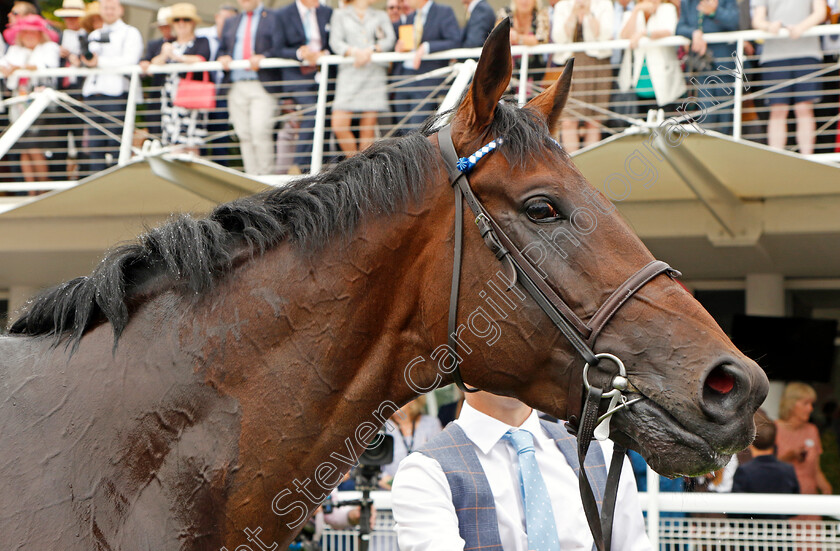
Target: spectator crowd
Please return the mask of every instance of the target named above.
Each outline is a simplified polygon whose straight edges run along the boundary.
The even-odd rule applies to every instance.
[[[815,109],[831,92],[809,74],[838,58],[840,40],[801,36],[814,25],[837,22],[837,6],[822,0],[552,0],[516,0],[496,11],[484,0],[463,0],[462,27],[453,8],[433,0],[387,0],[382,11],[370,0],[343,0],[336,10],[316,0],[298,0],[273,10],[258,0],[242,0],[218,7],[212,26],[204,27],[196,6],[183,1],[160,9],[153,24],[157,31],[145,44],[140,29],[125,23],[121,0],[67,0],[46,20],[33,2],[17,0],[7,15],[0,60],[8,124],[16,121],[29,103],[28,93],[50,87],[67,93],[75,102],[92,108],[87,125],[72,124],[73,116],[53,107],[28,129],[16,151],[23,180],[47,180],[51,170],[97,172],[116,163],[131,80],[124,75],[102,72],[85,76],[17,78],[16,70],[62,67],[115,68],[139,65],[147,76],[139,110],[140,128],[165,145],[200,156],[211,144],[223,165],[239,156],[248,174],[298,173],[308,168],[314,139],[315,111],[321,81],[328,78],[330,127],[337,155],[350,156],[368,147],[388,124],[398,133],[418,128],[446,92],[444,75],[431,72],[449,65],[449,59],[428,60],[427,55],[453,49],[480,47],[494,26],[504,18],[510,18],[512,45],[593,43],[576,53],[533,54],[515,60],[515,69],[527,61],[529,78],[536,87],[550,84],[574,55],[577,73],[571,102],[563,117],[559,138],[569,152],[600,142],[608,126],[621,126],[632,117],[645,118],[648,109],[662,108],[673,115],[688,95],[695,98],[696,111],[682,111],[685,120],[728,134],[733,126],[731,100],[735,71],[761,71],[759,79],[773,87],[766,99],[766,142],[774,148],[794,147],[802,154],[814,153],[817,131]],[[787,28],[789,38],[746,44],[745,51],[759,67],[733,59],[734,43],[708,42],[705,35],[751,28],[776,34]],[[191,63],[219,60],[224,71],[155,72],[156,65]],[[411,53],[405,62],[381,63],[371,60],[379,52]],[[267,57],[298,61],[299,65],[266,69],[260,63]],[[688,48],[658,45],[657,40],[678,35],[691,40]],[[332,54],[353,60],[322,71],[321,57]],[[627,38],[630,49],[602,48],[594,43]],[[793,112],[795,131],[789,144],[787,119]],[[749,120],[751,104],[746,104],[743,119]]]

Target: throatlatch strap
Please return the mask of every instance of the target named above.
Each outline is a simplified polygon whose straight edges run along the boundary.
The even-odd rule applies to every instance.
[[[577,437],[578,443],[578,458],[580,467],[579,476],[579,487],[584,510],[596,547],[598,551],[611,551],[612,523],[616,502],[618,485],[623,464],[625,449],[617,444],[614,445],[603,498],[600,513],[585,468],[585,459],[597,425],[598,413],[602,395],[602,391],[595,387],[590,387],[584,405]]]

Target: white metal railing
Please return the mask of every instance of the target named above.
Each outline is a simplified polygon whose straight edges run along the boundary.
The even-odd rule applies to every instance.
[[[747,547],[767,549],[811,548],[826,551],[840,551],[840,496],[826,496],[774,494],[674,493],[658,491],[658,475],[648,470],[649,492],[640,492],[639,499],[641,507],[647,514],[648,535],[654,548],[675,551],[679,549],[701,550],[705,546],[712,546],[721,551],[744,551]],[[394,532],[390,491],[372,492],[377,514],[371,549],[378,551],[397,551],[396,536]],[[322,540],[325,550],[340,551],[355,551],[356,532],[352,530],[333,530],[327,529]],[[813,515],[831,517],[839,520],[810,521],[751,518],[758,515]],[[340,492],[337,500],[356,499],[362,494],[357,492]],[[682,513],[685,517],[659,517],[659,512]],[[706,514],[701,518],[689,517],[699,513]]]
[[[531,47],[518,46],[512,47],[512,54],[521,56],[514,78],[514,91],[521,104],[546,84],[540,80],[544,69],[529,67],[528,55],[576,52],[588,49],[628,49],[629,40],[613,40],[593,43],[548,44]],[[291,116],[287,115],[282,120],[297,117],[315,117],[315,130],[311,148],[311,170],[317,171],[329,156],[325,149],[329,117],[328,108],[330,79],[322,78],[318,90],[316,104],[297,109]],[[749,59],[744,56],[745,41],[783,39],[789,36],[784,28],[778,35],[752,30],[708,34],[704,36],[709,43],[734,43],[733,52],[740,60]],[[34,71],[17,71],[18,76],[62,77],[71,75],[82,77],[93,74],[114,73],[128,75],[136,84],[142,75],[139,65],[108,69],[65,68]],[[123,114],[123,123],[120,130],[121,146],[116,161],[122,165],[140,151],[132,142],[135,135],[135,122],[137,105],[142,103],[138,95],[130,99]],[[749,91],[736,85],[731,99],[714,108],[731,110],[732,121],[731,130],[733,137],[740,138],[743,134],[743,106],[745,100],[766,96],[772,92],[765,89],[756,91],[754,86]],[[215,71],[222,69],[218,61],[192,64],[171,64],[149,67],[149,74],[161,74],[178,72]],[[456,49],[429,55],[423,59],[449,60],[477,58],[481,49]],[[820,64],[814,78],[820,78],[835,89],[839,88],[835,76],[840,64],[828,65]],[[690,43],[686,38],[674,36],[654,41],[642,39],[639,47],[658,46],[685,46]],[[399,62],[413,58],[411,53],[381,53],[372,55],[372,61],[380,63]],[[352,58],[331,55],[322,57],[319,63],[323,74],[327,74],[329,67],[353,62]],[[840,25],[822,25],[810,29],[804,36],[840,35]],[[10,142],[17,142],[22,133],[8,132],[0,138],[0,164]],[[283,59],[266,59],[260,63],[264,69],[294,66],[299,62]],[[595,106],[597,123],[604,125],[605,132],[617,132],[607,128],[605,122],[616,117],[606,108]],[[817,121],[821,132],[831,133],[837,126],[830,113]],[[635,116],[623,117],[624,121],[643,126],[650,126],[643,112]],[[53,189],[51,182],[27,185],[16,184],[19,189]],[[456,76],[450,67],[437,70],[433,76]],[[380,120],[379,125],[383,135],[394,131],[394,125],[388,126]],[[760,71],[744,68],[749,79],[760,78]],[[396,88],[413,84],[394,78],[389,83]],[[230,68],[247,68],[248,61],[233,61]],[[568,108],[573,112],[582,106],[572,100]],[[751,132],[749,137],[761,140],[764,134]],[[44,140],[35,139],[30,142],[39,148]],[[210,142],[208,146],[210,160],[215,160]],[[613,107],[607,97],[600,105]],[[751,112],[765,113],[767,109],[755,108]],[[131,86],[131,94],[137,94],[139,87]],[[579,71],[580,78],[586,78],[586,69]],[[0,182],[12,179],[0,174]],[[225,94],[226,88],[221,87],[219,95]],[[828,110],[838,106],[827,103]],[[38,115],[37,108],[32,110],[33,115]],[[49,113],[43,113],[42,117],[51,117]],[[763,83],[769,86],[782,83]],[[154,115],[150,110],[144,115]],[[65,180],[73,179],[71,174]],[[217,135],[232,133],[228,131]]]

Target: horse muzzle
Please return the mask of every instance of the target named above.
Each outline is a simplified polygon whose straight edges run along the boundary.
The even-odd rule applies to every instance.
[[[724,356],[705,372],[696,384],[696,390],[678,397],[673,388],[647,388],[643,381],[632,379],[631,397],[636,393],[643,399],[616,413],[611,437],[618,442],[642,454],[654,470],[666,476],[697,475],[716,470],[727,463],[731,455],[747,447],[754,437],[753,415],[767,395],[769,383],[765,373],[752,361],[745,357]]]

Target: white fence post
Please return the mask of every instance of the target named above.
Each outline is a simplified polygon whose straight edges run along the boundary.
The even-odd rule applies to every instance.
[[[125,116],[119,155],[118,165],[125,165],[131,159],[135,126],[137,92],[140,88],[139,77],[139,68],[136,68],[131,74],[128,94],[128,98],[126,104]]]
[[[521,57],[521,63],[519,75],[518,104],[521,106],[525,105],[527,98],[528,75],[529,63],[529,57],[527,53],[523,53]]]
[[[659,550],[659,536],[660,514],[659,491],[660,475],[653,470],[650,466],[647,466],[647,494],[648,498],[647,509],[647,522],[648,536],[654,551]]]
[[[313,140],[313,145],[310,168],[310,173],[313,174],[319,171],[323,164],[323,155],[324,143],[327,94],[329,65],[326,58],[322,58],[320,65],[320,77],[316,108],[315,122]]]
[[[737,40],[736,52],[735,83],[733,113],[733,133],[732,135],[734,139],[740,139],[742,132],[742,111],[743,83],[742,72],[739,68],[739,64],[744,71],[746,64],[744,60],[744,39],[739,37]]]

